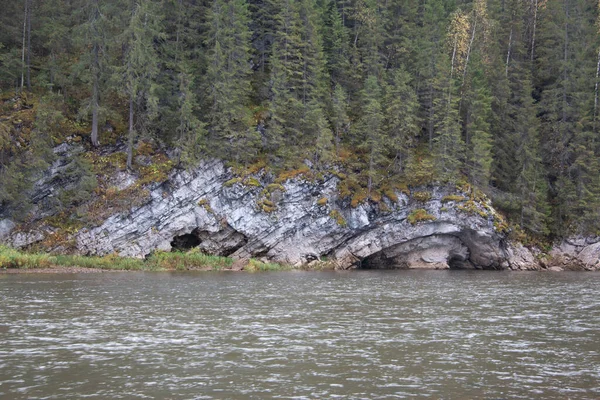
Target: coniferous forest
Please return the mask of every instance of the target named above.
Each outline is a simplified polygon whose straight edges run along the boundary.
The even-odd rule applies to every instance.
[[[354,197],[352,201],[368,201],[392,186],[468,182],[487,194],[512,223],[535,236],[558,236],[575,233],[596,234],[600,231],[600,2],[587,0],[31,0],[0,0],[0,207],[13,216],[25,215],[31,202],[27,194],[37,176],[53,162],[53,147],[64,141],[79,141],[87,148],[85,156],[73,160],[68,170],[79,177],[79,189],[59,196],[57,207],[67,208],[93,195],[97,183],[92,162],[107,147],[121,145],[124,167],[137,172],[136,154],[162,152],[162,164],[175,168],[192,168],[202,159],[218,157],[241,169],[259,165],[277,172],[307,169],[345,172],[340,191]]]

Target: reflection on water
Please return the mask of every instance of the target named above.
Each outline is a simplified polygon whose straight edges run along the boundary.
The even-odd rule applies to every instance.
[[[600,275],[583,273],[527,273],[440,271],[353,272],[349,273],[126,273],[63,275],[0,275],[0,399],[130,398],[201,399],[219,398],[413,398],[600,398]]]

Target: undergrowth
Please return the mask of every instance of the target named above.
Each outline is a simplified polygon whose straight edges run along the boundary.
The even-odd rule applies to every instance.
[[[207,255],[196,250],[192,250],[186,253],[180,252],[157,252],[144,259],[125,257],[114,254],[103,256],[58,255],[24,252],[0,245],[0,268],[7,269],[24,269],[62,267],[70,267],[91,268],[107,270],[144,271],[202,270],[212,270],[216,271],[229,269],[234,262],[233,258]],[[274,271],[291,269],[290,266],[274,263],[268,263],[253,259],[250,259],[244,270],[252,272],[261,271]]]

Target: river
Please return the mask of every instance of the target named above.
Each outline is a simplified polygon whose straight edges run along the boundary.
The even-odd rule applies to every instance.
[[[98,398],[213,399],[278,398],[293,399],[476,398],[524,398],[589,399],[600,398],[600,274],[461,271],[355,271],[351,272],[193,273],[0,274],[0,399],[63,399]]]

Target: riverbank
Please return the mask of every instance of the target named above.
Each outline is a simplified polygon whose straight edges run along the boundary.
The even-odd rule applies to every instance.
[[[86,254],[97,258],[40,261],[47,263],[101,264],[103,269],[145,270],[202,269],[283,269],[263,266],[270,264],[224,261],[197,254],[214,254],[238,260],[260,259],[265,262],[305,269],[353,269],[358,265],[372,269],[407,268],[445,269],[532,270],[561,269],[600,270],[600,236],[572,236],[551,242],[540,238],[531,238],[510,223],[483,192],[465,182],[455,183],[417,182],[413,185],[389,183],[385,190],[366,196],[366,191],[350,184],[348,176],[340,171],[313,171],[307,166],[296,174],[276,174],[259,164],[246,171],[239,171],[216,159],[201,161],[194,169],[165,171],[154,181],[148,181],[146,175],[107,164],[110,157],[122,157],[122,148],[115,146],[102,150],[110,156],[87,155],[106,167],[95,174],[103,183],[103,191],[94,194],[75,208],[55,208],[57,187],[70,188],[64,180],[76,154],[87,154],[79,144],[64,144],[53,149],[58,159],[32,190],[31,197],[37,211],[22,222],[12,218],[6,210],[0,209],[0,243],[23,252],[34,250],[44,254]],[[104,260],[106,254],[115,254],[122,258]],[[170,251],[192,252],[192,256],[175,253]]]
[[[30,273],[34,272],[47,273],[57,272],[62,273],[72,273],[118,271],[179,271],[188,270],[211,271],[265,271],[288,270],[293,268],[289,266],[275,263],[267,263],[254,259],[235,261],[231,258],[206,255],[196,251],[191,251],[186,253],[178,252],[157,252],[144,259],[119,256],[115,254],[101,257],[96,256],[58,255],[22,252],[5,246],[0,246],[0,273]]]

